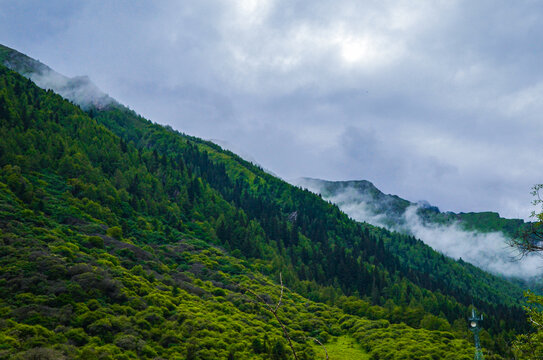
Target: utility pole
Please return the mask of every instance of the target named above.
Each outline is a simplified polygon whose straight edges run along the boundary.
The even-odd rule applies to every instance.
[[[475,309],[472,309],[472,316],[468,319],[469,321],[469,327],[472,332],[473,332],[475,340],[475,346],[476,348],[475,353],[474,360],[484,360],[484,359],[480,343],[479,334],[481,328],[479,324],[483,319],[483,315],[477,316]]]

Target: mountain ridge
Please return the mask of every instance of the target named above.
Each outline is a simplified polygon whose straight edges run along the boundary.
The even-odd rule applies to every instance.
[[[541,287],[539,261],[538,257],[532,254],[522,257],[516,254],[510,243],[530,225],[521,219],[508,219],[500,217],[497,212],[471,212],[465,213],[441,212],[438,207],[431,205],[427,202],[412,202],[393,195],[383,193],[369,181],[330,181],[307,178],[303,178],[298,181],[299,185],[319,194],[326,200],[338,205],[340,209],[357,221],[364,221],[376,226],[381,226],[420,239],[436,250],[455,259],[462,259],[483,269],[508,278],[512,281],[520,281],[534,291],[541,292]]]
[[[485,313],[487,332],[485,347],[498,360],[510,353],[507,344],[513,334],[524,330],[522,288],[467,264],[443,257],[416,239],[352,221],[336,207],[313,194],[290,185],[214,144],[156,124],[121,106],[84,111],[0,66],[0,133],[5,141],[0,144],[0,222],[3,244],[0,271],[0,335],[4,344],[0,357],[29,356],[38,351],[49,351],[71,358],[109,358],[152,357],[213,359],[242,358],[291,359],[278,324],[236,285],[243,284],[261,294],[277,294],[279,273],[290,289],[285,296],[285,313],[280,316],[295,338],[295,347],[309,359],[316,358],[304,338],[310,336],[326,341],[337,336],[353,336],[373,358],[401,359],[411,353],[423,358],[469,359],[473,351],[464,319],[472,303]],[[390,349],[390,342],[401,344],[402,350]]]
[[[371,182],[367,180],[357,180],[331,181],[305,177],[297,180],[296,184],[303,187],[307,187],[314,192],[320,193],[326,198],[330,198],[350,189],[357,190],[359,198],[352,200],[367,203],[375,216],[384,215],[386,225],[401,224],[404,213],[410,207],[416,206],[418,214],[428,223],[445,224],[457,221],[462,225],[465,230],[474,230],[483,232],[500,231],[511,237],[518,236],[520,231],[527,225],[522,219],[516,219],[502,218],[498,212],[489,211],[479,212],[462,212],[456,213],[451,211],[441,212],[439,207],[433,205],[424,200],[413,202],[392,194],[385,194]],[[477,226],[486,220],[493,222],[487,227]]]
[[[16,50],[0,44],[0,63],[8,68],[17,72],[24,76],[29,78],[42,88],[46,89],[51,89],[65,98],[75,103],[86,110],[93,108],[102,109],[109,105],[118,104],[118,102],[103,92],[92,82],[88,76],[78,76],[70,78],[59,73],[39,61],[19,52]]]

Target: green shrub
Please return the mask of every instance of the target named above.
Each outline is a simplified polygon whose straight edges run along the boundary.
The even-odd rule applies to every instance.
[[[122,228],[118,226],[114,226],[107,229],[106,234],[111,237],[116,238],[114,239],[121,240],[122,238]]]

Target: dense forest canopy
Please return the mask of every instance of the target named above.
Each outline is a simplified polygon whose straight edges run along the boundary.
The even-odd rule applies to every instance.
[[[310,340],[314,337],[325,344],[347,336],[371,359],[471,359],[473,346],[465,319],[472,304],[486,315],[481,336],[487,359],[507,359],[512,355],[511,340],[528,329],[523,309],[522,288],[466,263],[447,258],[416,239],[351,220],[334,205],[308,191],[290,185],[212,143],[154,124],[119,104],[84,111],[53,92],[40,89],[29,80],[2,66],[0,72],[0,203],[0,358],[31,358],[126,359],[130,358],[207,359],[290,359],[292,354],[276,320],[244,289],[251,289],[271,302],[277,299],[280,272],[287,289],[279,316],[288,329],[300,358],[317,359],[323,351]]]

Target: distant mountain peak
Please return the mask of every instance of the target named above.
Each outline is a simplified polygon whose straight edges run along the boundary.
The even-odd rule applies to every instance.
[[[296,181],[299,186],[307,187],[310,191],[311,190],[315,192],[337,191],[338,189],[342,189],[351,188],[363,192],[367,192],[369,191],[378,193],[384,195],[373,183],[367,180],[357,180],[335,181],[323,180],[315,178],[306,177],[302,177]]]
[[[111,104],[118,104],[115,100],[105,93],[100,90],[87,76],[78,76],[70,78],[59,73],[39,61],[6,46],[0,44],[0,63],[12,70],[17,72],[33,81],[42,88],[52,90],[86,110],[93,107],[102,109]]]

